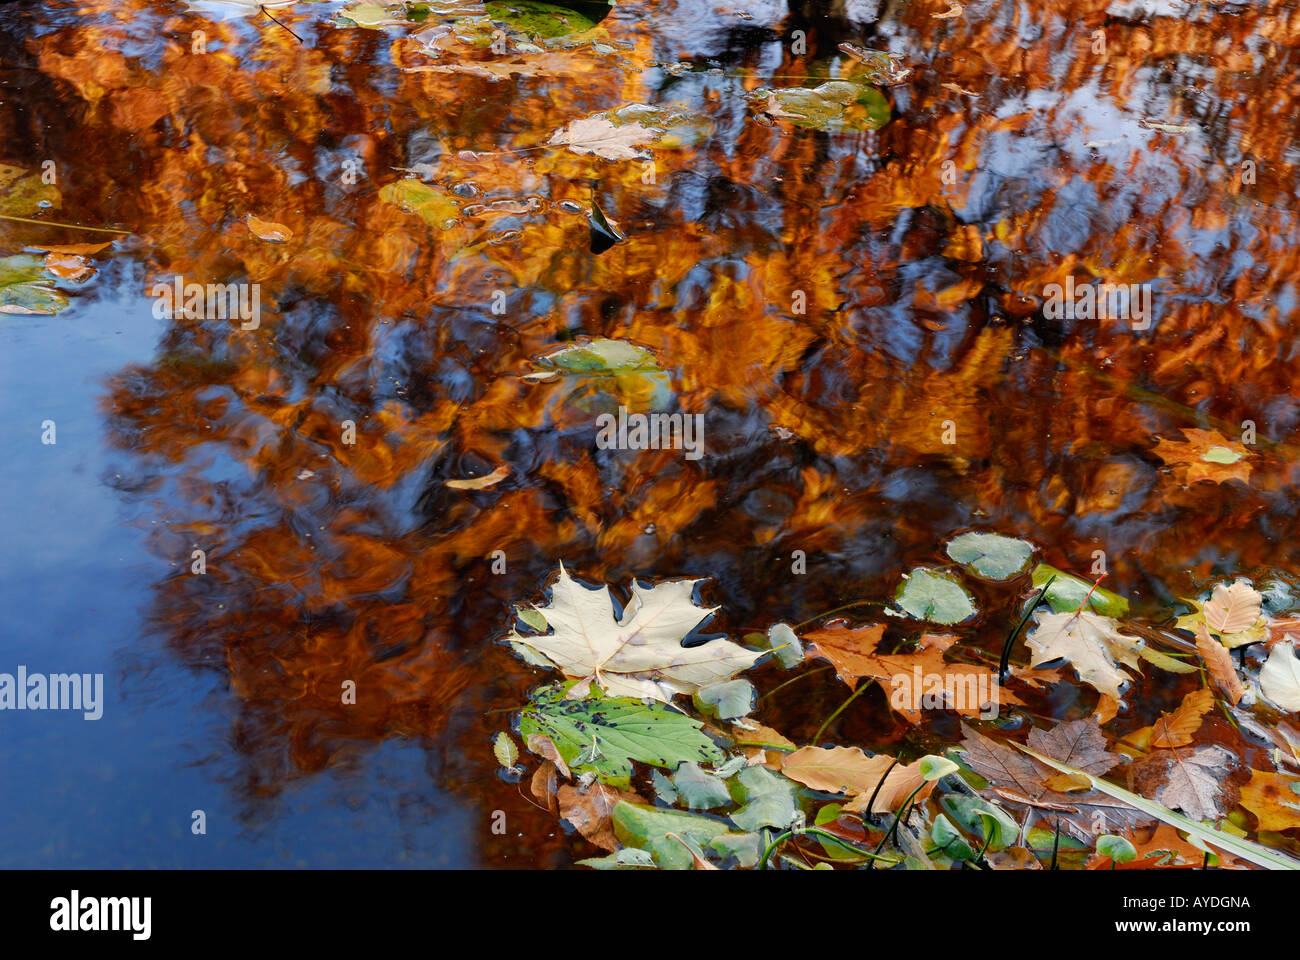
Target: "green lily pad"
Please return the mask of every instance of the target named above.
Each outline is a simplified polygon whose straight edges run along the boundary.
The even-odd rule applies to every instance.
[[[382,201],[396,205],[405,212],[416,214],[434,229],[446,230],[457,221],[460,215],[459,207],[451,198],[436,188],[417,179],[407,178],[384,186],[379,192],[379,197]]]
[[[798,784],[761,766],[753,766],[742,770],[733,783],[732,793],[735,800],[744,804],[741,809],[731,815],[731,820],[746,831],[756,831],[766,826],[781,829],[788,829],[798,813]]]
[[[43,259],[28,255],[17,255],[0,259],[0,313],[54,315],[69,307],[69,300],[54,287],[52,278],[45,272]]]
[[[908,574],[896,592],[895,601],[899,608],[909,616],[939,624],[950,625],[962,622],[974,616],[977,611],[972,596],[954,576],[918,566]]]
[[[765,635],[758,635],[773,652],[774,657],[785,669],[791,669],[804,662],[804,652],[802,643],[789,625],[784,623],[776,623],[771,626]]]
[[[969,532],[957,536],[947,544],[946,551],[953,560],[962,564],[973,573],[985,579],[999,581],[1010,579],[1025,570],[1033,556],[1034,548],[1029,542],[993,533]]]
[[[1099,586],[1093,591],[1093,584],[1044,563],[1040,563],[1033,570],[1032,583],[1035,588],[1040,587],[1054,576],[1054,580],[1044,600],[1055,613],[1072,612],[1080,607],[1091,589],[1092,593],[1088,601],[1088,609],[1104,616],[1118,617],[1127,613],[1129,606],[1127,599]]]
[[[526,741],[531,734],[547,735],[575,774],[591,771],[603,782],[628,789],[635,761],[670,770],[685,761],[721,762],[726,755],[701,729],[702,723],[662,704],[605,696],[595,688],[585,700],[566,700],[563,685],[551,685],[538,690],[520,714],[520,732]]]
[[[551,39],[589,30],[596,26],[596,21],[572,9],[535,0],[490,0],[485,5],[488,15],[493,21],[502,23],[515,30],[530,36]]]
[[[746,716],[753,710],[756,703],[756,690],[751,682],[742,677],[700,687],[693,695],[693,701],[697,709],[709,716],[724,720],[733,720]]]

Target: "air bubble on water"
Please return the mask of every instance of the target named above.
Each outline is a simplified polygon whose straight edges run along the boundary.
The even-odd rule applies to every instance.
[[[656,531],[656,525],[652,523],[648,523],[643,529],[644,534],[654,534]]]

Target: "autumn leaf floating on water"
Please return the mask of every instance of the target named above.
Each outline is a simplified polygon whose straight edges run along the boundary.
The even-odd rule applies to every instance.
[[[682,646],[682,640],[718,609],[697,606],[692,598],[698,580],[667,581],[648,587],[635,582],[631,585],[632,599],[621,617],[617,619],[607,585],[591,590],[572,579],[561,563],[557,579],[552,583],[550,604],[533,608],[545,621],[551,632],[534,636],[513,635],[512,640],[542,656],[564,674],[579,680],[567,693],[569,699],[583,699],[594,684],[610,694],[670,702],[675,694],[696,692],[703,686],[723,681],[752,666],[766,651],[750,650],[725,639],[716,639],[691,647]]]
[[[1251,473],[1250,452],[1239,442],[1226,439],[1216,432],[1202,429],[1183,428],[1183,440],[1158,439],[1154,452],[1172,469],[1176,480],[1182,484],[1191,484],[1202,480],[1222,483],[1235,479],[1247,482]]]
[[[263,220],[251,214],[247,214],[245,221],[250,233],[257,238],[268,242],[281,243],[287,242],[293,235],[292,231],[285,225],[271,221]]]

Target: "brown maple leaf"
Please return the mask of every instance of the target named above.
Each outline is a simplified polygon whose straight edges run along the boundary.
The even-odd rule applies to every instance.
[[[913,723],[921,723],[922,696],[932,687],[943,686],[943,707],[968,716],[978,715],[986,704],[1022,703],[1017,697],[999,685],[995,671],[974,665],[948,662],[943,655],[958,641],[956,636],[924,634],[911,651],[897,654],[880,653],[877,648],[884,631],[883,623],[854,628],[832,624],[804,635],[807,642],[806,659],[821,657],[831,662],[838,676],[854,690],[862,679],[877,680],[890,696],[891,705]],[[970,695],[973,690],[981,696]],[[974,703],[978,699],[987,703]]]
[[[1229,751],[1219,745],[1209,745],[1189,750],[1157,750],[1133,765],[1132,773],[1135,790],[1172,809],[1178,809],[1194,820],[1219,820],[1235,802],[1237,791],[1225,778],[1237,766],[1239,761]]]
[[[1143,819],[1143,815],[1131,807],[1094,789],[1063,791],[1060,787],[1076,787],[1077,783],[1015,748],[1001,744],[964,725],[962,748],[971,767],[990,782],[990,790],[1001,799],[1040,811],[1072,835],[1086,841],[1100,834],[1130,828]],[[1029,746],[1045,755],[1097,775],[1107,771],[1120,761],[1120,757],[1107,751],[1105,738],[1096,723],[1090,720],[1076,720],[1046,731],[1035,728],[1029,733]]]
[[[1153,452],[1171,467],[1178,483],[1189,484],[1204,480],[1221,483],[1234,479],[1248,482],[1252,467],[1248,459],[1250,455],[1242,443],[1226,439],[1215,431],[1183,428],[1183,441],[1159,439]]]

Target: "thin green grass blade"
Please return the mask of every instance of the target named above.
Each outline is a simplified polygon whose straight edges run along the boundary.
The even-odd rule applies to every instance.
[[[1113,798],[1128,804],[1155,818],[1187,832],[1212,845],[1259,866],[1276,870],[1300,870],[1300,862],[1279,852],[1205,826],[1142,796],[1130,792],[1092,775],[1051,758],[1029,747],[1012,742],[1017,748],[1060,772],[1086,778],[1095,789]]]

